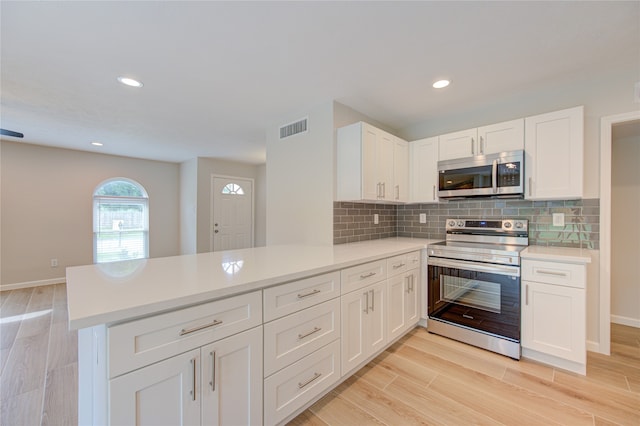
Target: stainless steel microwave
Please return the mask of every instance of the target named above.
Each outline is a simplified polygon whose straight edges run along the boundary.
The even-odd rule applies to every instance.
[[[524,193],[524,150],[518,150],[442,161],[438,162],[439,187],[438,194],[439,198],[466,197],[522,197]]]

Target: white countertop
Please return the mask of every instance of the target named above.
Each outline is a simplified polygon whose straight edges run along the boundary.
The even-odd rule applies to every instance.
[[[385,239],[331,246],[316,246],[298,245],[276,246],[118,262],[66,268],[69,329],[80,329],[96,325],[120,322],[161,312],[247,292],[289,281],[425,248],[437,240],[402,238]]]
[[[531,245],[521,252],[520,255],[522,259],[541,260],[557,262],[574,263],[584,264],[591,263],[591,255],[589,254],[589,250],[577,248],[559,247],[551,247]]]

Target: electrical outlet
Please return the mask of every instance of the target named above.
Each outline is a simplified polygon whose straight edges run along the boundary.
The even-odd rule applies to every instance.
[[[51,268],[55,268],[58,267],[58,260],[54,258],[53,257],[50,261],[50,264]]]
[[[424,224],[426,223],[426,215],[425,213],[421,213],[419,216],[419,223]]]
[[[373,219],[374,224],[379,224],[379,214],[374,214]]]
[[[562,227],[565,225],[565,217],[564,213],[553,213],[553,226],[557,226]]]

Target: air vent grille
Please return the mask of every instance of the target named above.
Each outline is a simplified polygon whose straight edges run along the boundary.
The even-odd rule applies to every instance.
[[[296,134],[304,133],[308,131],[308,117],[280,127],[280,140]]]

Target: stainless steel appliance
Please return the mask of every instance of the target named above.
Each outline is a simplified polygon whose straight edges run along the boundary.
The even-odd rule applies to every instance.
[[[524,191],[524,152],[521,150],[441,161],[438,162],[439,186],[438,194],[439,198],[466,197],[523,197]]]
[[[516,359],[520,359],[520,253],[528,244],[528,221],[519,219],[500,220],[484,219],[446,219],[446,241],[429,245],[427,250],[428,286],[428,331],[484,348]]]

